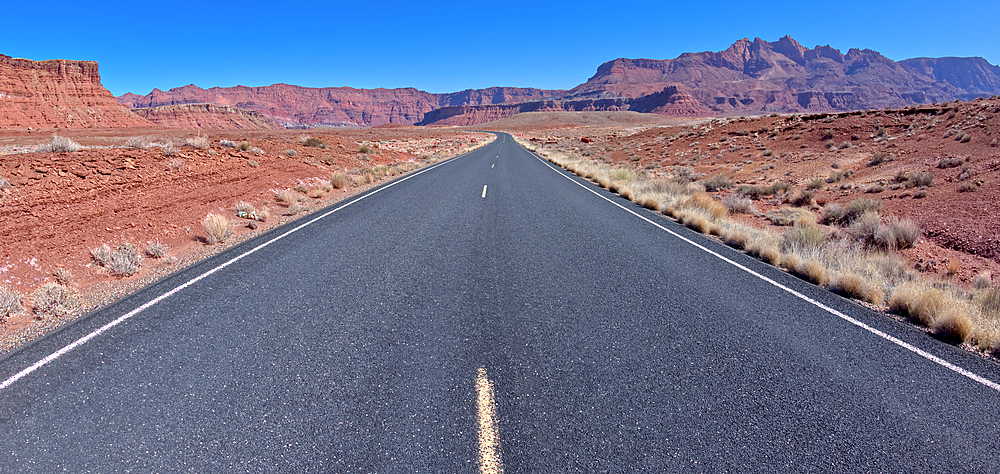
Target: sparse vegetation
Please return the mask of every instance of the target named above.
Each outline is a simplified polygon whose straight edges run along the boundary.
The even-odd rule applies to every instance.
[[[205,231],[207,243],[212,245],[223,242],[229,238],[233,232],[233,225],[226,216],[213,213],[209,213],[202,221],[202,225]]]
[[[67,137],[53,135],[49,144],[42,147],[39,151],[59,152],[75,152],[81,150],[83,147]]]
[[[134,136],[126,139],[123,144],[123,147],[131,149],[139,149],[144,150],[150,148],[151,144],[149,138],[141,136]]]
[[[235,142],[231,140],[222,139],[224,140],[220,140],[220,146],[224,147],[225,148],[236,148],[237,146],[236,142]]]
[[[252,143],[248,141],[242,141],[237,144],[236,148],[240,150],[241,151],[250,151],[253,147]]]
[[[291,206],[292,204],[297,203],[299,199],[299,195],[289,189],[283,189],[275,192],[275,197],[276,201],[283,204],[287,206]]]
[[[707,191],[714,192],[726,189],[731,188],[733,184],[726,176],[722,175],[717,175],[710,178],[705,179],[700,181],[705,187]]]
[[[79,309],[80,303],[75,291],[68,287],[55,283],[50,282],[37,289],[32,295],[32,310],[36,317],[40,318],[47,317],[61,317],[70,315]]]
[[[736,193],[732,193],[725,196],[722,201],[723,205],[732,213],[741,214],[756,214],[757,210],[754,205],[752,200],[750,198],[742,196]]]
[[[893,161],[893,157],[883,152],[879,152],[874,154],[871,160],[868,164],[869,168],[875,166],[888,162]]]
[[[845,207],[835,203],[824,206],[821,222],[822,224],[843,226],[847,226],[851,224],[857,219],[867,212],[872,212],[877,213],[881,208],[881,202],[877,200],[864,198],[860,198],[851,202]]]
[[[208,138],[206,136],[198,135],[199,136],[185,138],[184,145],[199,149],[203,149],[208,148],[209,144]]]

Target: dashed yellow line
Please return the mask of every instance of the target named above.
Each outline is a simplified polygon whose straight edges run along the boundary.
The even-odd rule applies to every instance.
[[[482,198],[484,198],[486,197],[487,189],[487,185],[484,184],[483,190],[482,193]]]
[[[500,453],[499,438],[496,423],[494,392],[493,385],[488,378],[485,368],[479,368],[476,383],[479,432],[480,473],[485,474],[503,474],[503,467]]]
[[[495,166],[495,162],[492,166],[491,164],[491,168],[492,170]]]

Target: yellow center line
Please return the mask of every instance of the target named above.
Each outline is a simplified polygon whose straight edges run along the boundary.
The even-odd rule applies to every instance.
[[[503,468],[499,446],[499,440],[496,423],[494,392],[493,385],[488,378],[485,368],[479,368],[476,383],[479,432],[480,473],[485,474],[503,474]]]
[[[482,198],[484,198],[486,197],[487,189],[487,185],[484,184],[483,190],[482,193]]]
[[[492,166],[491,164],[491,168],[492,170],[495,166],[495,162]]]

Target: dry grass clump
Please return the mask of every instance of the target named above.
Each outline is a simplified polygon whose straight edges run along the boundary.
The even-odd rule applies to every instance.
[[[198,136],[190,137],[186,138],[184,142],[184,146],[188,146],[199,149],[203,149],[208,148],[209,142],[207,136],[197,135]]]
[[[930,328],[932,333],[939,338],[948,342],[954,343],[969,342],[977,329],[970,316],[971,312],[967,303],[955,295],[940,288],[936,288],[926,283],[909,282],[898,286],[891,294],[889,300],[889,308],[913,321]]]
[[[774,266],[780,265],[782,261],[782,253],[779,245],[772,236],[761,233],[757,233],[745,243],[744,248],[747,253],[757,259]]]
[[[308,206],[300,202],[296,202],[291,205],[287,208],[287,213],[291,215],[297,215],[308,211]]]
[[[213,213],[209,213],[202,221],[202,225],[205,231],[207,243],[214,245],[226,241],[233,233],[233,225],[226,216]]]
[[[783,263],[789,271],[791,273],[796,276],[819,286],[823,286],[828,281],[828,276],[827,267],[819,261],[811,258],[802,258],[793,253],[788,255],[785,259]]]
[[[714,219],[721,219],[729,216],[729,210],[724,205],[709,195],[704,193],[695,193],[688,197],[686,204],[688,207],[701,210]]]
[[[276,201],[285,205],[290,206],[298,202],[300,198],[299,194],[290,189],[285,189],[281,190],[275,191],[275,197]]]
[[[220,146],[224,147],[225,148],[236,148],[237,146],[236,142],[235,142],[231,140],[223,139],[224,140],[220,140]]]
[[[37,289],[32,295],[32,310],[36,317],[40,318],[48,316],[59,317],[67,316],[72,314],[80,308],[80,302],[78,296],[74,290],[66,286],[50,282]]]
[[[827,285],[828,289],[843,296],[860,300],[873,304],[880,305],[884,302],[885,296],[881,288],[856,273],[847,272],[833,275]]]
[[[166,156],[170,157],[174,156],[179,153],[179,149],[173,144],[173,142],[168,140],[168,141],[160,146],[161,152]]]
[[[824,206],[822,217],[820,222],[827,225],[831,225],[846,226],[851,224],[865,213],[872,212],[876,213],[880,211],[881,207],[881,202],[877,200],[865,198],[859,198],[844,206],[834,203]]]
[[[976,275],[971,281],[972,287],[979,290],[989,288],[992,283],[992,274],[988,269]]]
[[[8,317],[19,314],[23,309],[22,298],[19,292],[4,285],[0,285],[0,323]]]
[[[922,235],[918,225],[911,220],[890,218],[884,224],[877,212],[866,212],[848,227],[848,233],[868,248],[879,250],[897,250],[912,247]]]
[[[791,226],[798,222],[813,224],[817,224],[817,216],[811,211],[799,208],[784,207],[778,210],[766,213],[765,216],[772,224],[780,226]]]
[[[347,187],[348,183],[347,176],[341,173],[336,173],[331,176],[330,181],[331,186],[337,189],[343,189]]]
[[[135,149],[139,149],[144,150],[150,148],[151,142],[148,137],[140,136],[134,136],[126,139],[123,144],[123,148]]]
[[[157,241],[158,242],[149,242],[146,249],[146,255],[152,258],[161,258],[165,256],[167,252],[168,248],[166,245],[161,243]]]
[[[810,250],[819,248],[825,243],[828,237],[827,233],[817,225],[799,221],[795,223],[792,227],[784,232],[783,239],[781,246],[782,250],[789,252],[796,252],[804,250]]]

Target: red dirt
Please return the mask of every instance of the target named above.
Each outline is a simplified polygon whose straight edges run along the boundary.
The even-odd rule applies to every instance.
[[[966,282],[984,270],[1000,276],[1000,215],[996,207],[1000,194],[1000,100],[978,100],[969,102],[884,111],[796,116],[775,116],[730,120],[704,120],[699,125],[680,127],[629,127],[579,128],[521,133],[572,153],[610,162],[631,163],[655,174],[664,173],[669,167],[688,166],[709,177],[722,173],[737,184],[765,186],[781,180],[794,185],[796,194],[811,180],[850,170],[853,175],[825,186],[816,196],[812,209],[819,213],[821,204],[833,202],[844,204],[861,197],[882,200],[882,214],[915,220],[926,234],[916,247],[903,252],[921,271],[935,273],[946,279],[948,261],[961,261],[956,278]],[[894,180],[898,173],[931,172],[933,176],[932,186],[907,188]],[[787,204],[786,197],[757,201],[758,209],[765,212]],[[874,155],[883,152],[894,160],[869,167]],[[956,167],[938,168],[942,158],[956,158],[961,162]],[[880,182],[885,191],[866,194],[868,187]],[[963,166],[972,176],[960,182]],[[970,141],[955,140],[964,134],[970,135]],[[963,185],[974,191],[959,192]],[[884,127],[885,136],[879,136],[879,127]],[[850,147],[839,148],[846,141]]]
[[[209,211],[233,217],[233,205],[240,200],[271,209],[271,218],[255,232],[245,226],[250,222],[240,218],[234,241],[291,219],[275,200],[273,191],[328,180],[333,173],[357,174],[361,168],[417,162],[425,155],[451,156],[468,149],[474,140],[481,144],[486,135],[410,128],[404,129],[309,131],[309,136],[319,137],[326,145],[325,150],[299,145],[300,130],[222,131],[206,133],[211,147],[203,149],[180,145],[178,154],[168,158],[158,146],[144,150],[119,148],[127,135],[140,133],[121,130],[59,131],[91,149],[70,153],[12,153],[33,144],[48,142],[48,134],[13,132],[0,133],[0,219],[0,283],[17,290],[26,298],[43,283],[54,280],[52,273],[58,266],[71,274],[70,284],[79,290],[91,307],[107,302],[140,282],[179,268],[185,263],[218,249],[203,243],[204,234],[200,222]],[[89,249],[105,244],[133,243],[141,249],[155,240],[169,246],[168,259],[146,259],[141,271],[133,277],[117,279],[91,262]],[[23,313],[0,324],[0,352],[40,331],[32,326],[52,326]],[[141,131],[160,144],[169,139],[178,145],[195,133],[161,129]],[[356,185],[319,199],[307,198],[311,211],[371,186]],[[219,140],[248,141],[263,150],[263,155],[219,146]],[[363,143],[375,150],[365,155],[358,153]],[[288,156],[285,150],[295,150],[298,156]]]

